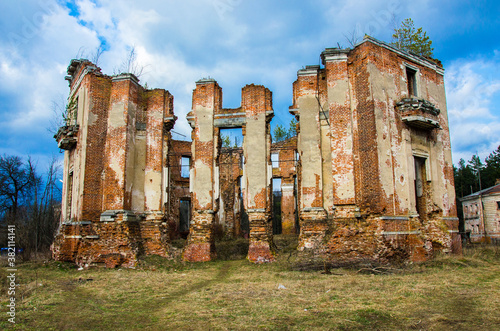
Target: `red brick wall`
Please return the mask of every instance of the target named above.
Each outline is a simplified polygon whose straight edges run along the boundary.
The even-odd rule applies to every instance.
[[[190,199],[189,184],[190,179],[181,177],[181,158],[184,156],[191,157],[191,142],[183,141],[171,140],[171,147],[168,156],[168,165],[170,174],[169,187],[169,205],[166,211],[169,228],[169,234],[172,239],[187,235],[179,233],[179,221],[180,199]]]
[[[116,126],[109,125],[111,120],[108,118],[108,131],[107,135],[105,156],[106,160],[104,190],[104,210],[131,210],[131,192],[127,187],[131,178],[127,178],[127,170],[133,158],[130,154],[130,148],[133,141],[133,135],[135,131],[135,114],[134,109],[138,104],[140,86],[127,79],[113,82],[110,100],[110,108],[117,106],[123,105],[123,115],[124,125]],[[111,162],[115,165],[113,169]]]
[[[89,91],[89,112],[95,119],[93,123],[89,123],[87,135],[87,141],[83,142],[79,137],[80,145],[85,144],[86,151],[85,168],[84,191],[82,205],[82,215],[81,220],[86,221],[97,221],[102,211],[102,193],[103,189],[102,174],[104,167],[104,156],[107,133],[107,119],[111,86],[111,82],[109,77],[98,76],[91,74],[86,77],[84,81]]]

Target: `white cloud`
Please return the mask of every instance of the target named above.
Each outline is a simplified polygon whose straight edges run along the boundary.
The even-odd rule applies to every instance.
[[[11,130],[20,130],[28,128],[32,131],[39,133],[47,127],[51,112],[51,102],[56,94],[66,88],[67,84],[64,80],[65,71],[68,61],[74,54],[74,50],[79,48],[80,42],[87,45],[98,44],[95,32],[88,30],[77,23],[76,19],[68,15],[67,11],[60,7],[50,7],[50,10],[39,10],[43,15],[38,24],[32,23],[38,30],[31,35],[22,34],[22,27],[20,34],[25,38],[25,43],[15,45],[15,52],[11,51],[14,45],[6,43],[0,46],[0,76],[7,78],[0,81],[0,89],[6,93],[16,104],[16,111],[5,114],[3,126]],[[21,22],[27,21],[23,18],[19,18]]]
[[[470,60],[459,59],[453,62],[448,66],[445,77],[446,81],[448,112],[454,158],[455,162],[462,158],[469,160],[471,156],[477,152],[482,159],[488,155],[500,145],[500,111],[497,106],[500,101],[500,79],[498,79],[500,59],[497,55],[488,59],[478,58]]]
[[[140,80],[149,86],[167,89],[174,95],[175,112],[179,119],[174,130],[189,136],[190,129],[184,117],[191,108],[191,94],[197,79],[209,76],[214,77],[224,89],[224,107],[239,107],[241,88],[250,83],[263,84],[273,92],[275,113],[285,117],[292,100],[292,84],[297,70],[305,65],[318,63],[320,52],[326,47],[335,46],[337,41],[347,47],[343,34],[357,25],[365,32],[389,41],[391,32],[390,14],[395,13],[399,18],[414,17],[418,26],[435,19],[439,12],[433,9],[431,17],[425,18],[432,6],[428,0],[417,0],[411,3],[403,0],[381,1],[319,1],[291,2],[227,0],[142,0],[76,0],[76,17],[70,15],[70,9],[63,6],[65,2],[53,0],[27,0],[22,2],[4,1],[0,3],[0,25],[5,31],[0,37],[0,98],[4,105],[0,110],[3,119],[0,123],[1,130],[10,134],[9,138],[0,137],[5,150],[15,147],[31,151],[38,142],[42,153],[57,150],[51,135],[44,132],[50,118],[52,100],[58,100],[60,95],[67,95],[68,89],[64,78],[69,61],[79,53],[89,54],[105,39],[106,49],[99,62],[105,74],[112,74],[125,58],[130,47],[135,46],[138,63],[146,68]],[[492,59],[459,60],[448,65],[446,73],[450,124],[455,157],[476,151],[488,154],[500,141],[499,113],[493,107],[498,102],[500,86],[498,65],[500,52],[496,52]],[[286,126],[290,117],[274,120]]]

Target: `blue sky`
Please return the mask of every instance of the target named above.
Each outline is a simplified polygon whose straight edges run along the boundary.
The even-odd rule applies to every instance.
[[[0,154],[32,155],[43,166],[54,154],[62,157],[48,129],[53,115],[53,103],[63,104],[69,90],[64,78],[70,59],[91,54],[101,44],[105,50],[98,63],[104,73],[111,74],[119,67],[131,47],[135,47],[138,63],[145,68],[140,83],[169,90],[174,96],[175,113],[179,118],[173,131],[189,136],[190,130],[184,116],[191,108],[191,94],[197,79],[211,76],[223,87],[223,107],[239,107],[242,86],[252,83],[265,85],[273,92],[275,116],[273,123],[287,126],[292,118],[287,112],[292,100],[292,85],[298,69],[310,64],[319,64],[319,55],[325,47],[350,46],[344,36],[356,28],[361,36],[365,33],[384,41],[391,41],[393,15],[398,22],[410,16],[418,27],[423,27],[433,41],[435,57],[441,60],[444,65],[454,164],[461,158],[468,160],[476,152],[483,158],[500,145],[500,44],[497,34],[500,27],[500,1],[467,1],[389,0],[333,1],[321,0],[255,1],[239,0],[141,0],[71,0],[0,1]]]

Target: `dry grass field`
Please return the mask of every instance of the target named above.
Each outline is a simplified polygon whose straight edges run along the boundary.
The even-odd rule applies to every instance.
[[[500,323],[500,247],[477,246],[466,249],[463,256],[439,257],[427,263],[396,267],[348,266],[325,269],[320,261],[303,262],[287,247],[290,243],[282,240],[280,260],[274,264],[254,265],[244,260],[245,242],[219,243],[218,249],[225,252],[218,261],[206,263],[187,263],[151,257],[141,262],[136,269],[98,269],[78,270],[71,265],[52,261],[22,264],[17,268],[16,325],[11,324],[6,313],[8,281],[6,267],[2,266],[0,275],[2,284],[0,328],[26,330],[131,330],[140,329],[163,330],[227,330],[282,329],[387,330],[498,330]]]

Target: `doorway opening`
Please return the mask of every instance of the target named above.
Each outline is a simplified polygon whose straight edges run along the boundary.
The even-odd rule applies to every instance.
[[[277,235],[282,233],[282,178],[273,178],[272,181],[272,221],[273,235]]]
[[[421,219],[425,218],[427,213],[426,206],[427,177],[426,172],[426,163],[427,159],[426,158],[414,156],[415,172],[415,200],[417,213],[419,214]]]
[[[179,233],[184,240],[188,236],[190,227],[191,211],[191,203],[190,199],[182,199],[180,200],[179,211]]]

